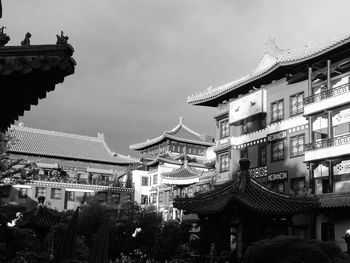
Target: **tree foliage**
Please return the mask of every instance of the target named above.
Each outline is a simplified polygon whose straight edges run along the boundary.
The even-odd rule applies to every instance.
[[[257,242],[249,247],[246,251],[243,262],[246,263],[253,263],[257,262],[262,263],[337,263],[341,263],[350,262],[350,257],[342,252],[337,244],[333,242],[324,242],[316,240],[303,239],[298,237],[284,236],[279,236],[272,239],[265,239]]]

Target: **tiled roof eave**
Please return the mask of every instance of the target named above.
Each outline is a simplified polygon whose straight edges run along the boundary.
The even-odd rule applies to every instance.
[[[182,138],[174,136],[167,134],[166,133],[166,137],[169,139],[171,139],[181,142],[191,143],[200,145],[213,146],[216,144],[214,143],[208,142],[200,140],[194,140]]]
[[[67,160],[72,160],[88,162],[99,163],[115,165],[127,165],[133,163],[133,162],[124,161],[120,162],[116,161],[115,162],[110,160],[97,159],[79,158],[78,158],[74,156],[66,156],[54,155],[35,153],[31,153],[18,151],[8,150],[8,153],[14,154],[27,155],[43,157],[60,159]]]
[[[261,72],[255,76],[250,77],[250,75],[247,75],[247,79],[241,82],[233,84],[231,87],[223,88],[222,90],[214,91],[211,95],[209,91],[207,94],[203,93],[198,95],[188,96],[187,103],[195,105],[199,105],[201,104],[217,98],[231,91],[247,84],[255,80],[265,76],[271,73],[275,70],[281,67],[285,66],[289,66],[295,64],[304,62],[326,53],[348,43],[350,39],[350,35],[342,40],[336,41],[335,43],[331,44],[312,52],[311,54],[299,55],[299,57],[293,59],[293,57],[286,58],[278,62],[274,65],[267,69],[263,72]]]

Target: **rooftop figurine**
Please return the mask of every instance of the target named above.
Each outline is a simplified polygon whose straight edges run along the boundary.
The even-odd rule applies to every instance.
[[[62,31],[61,30],[61,35],[56,35],[57,39],[56,44],[67,44],[68,42],[69,37],[68,36],[64,36],[64,32]]]
[[[0,28],[0,47],[3,46],[4,46],[9,42],[10,38],[5,32],[4,34],[4,29],[7,28],[3,26],[3,27]],[[1,11],[1,6],[0,8],[0,13]]]
[[[30,44],[30,37],[32,36],[30,32],[27,32],[25,36],[25,38],[22,42],[21,40],[21,45],[24,46],[29,46]]]

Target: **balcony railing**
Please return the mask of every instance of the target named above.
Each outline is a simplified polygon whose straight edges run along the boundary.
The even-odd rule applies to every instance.
[[[34,174],[32,179],[35,181],[45,181],[49,182],[66,183],[78,184],[87,185],[110,186],[108,187],[125,187],[125,183],[124,182],[116,181],[102,181],[104,180],[89,178],[91,179],[85,178],[74,178],[66,176],[65,177],[57,176],[51,176]]]
[[[349,87],[349,83],[347,83],[340,86],[326,90],[317,94],[304,98],[304,105],[305,105],[320,101],[324,99],[340,95],[346,93],[350,91]]]
[[[311,151],[319,149],[324,148],[341,145],[350,144],[350,134],[346,135],[334,138],[326,139],[320,141],[309,143],[305,145],[305,151]]]

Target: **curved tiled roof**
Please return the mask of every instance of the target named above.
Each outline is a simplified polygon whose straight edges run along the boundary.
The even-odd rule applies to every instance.
[[[15,140],[15,142],[10,146],[9,153],[24,154],[40,156],[70,159],[86,161],[99,162],[113,164],[125,164],[138,163],[137,159],[130,158],[126,156],[118,154],[114,154],[108,147],[103,137],[100,133],[98,137],[93,137],[70,134],[52,131],[49,131],[12,125],[10,131]]]
[[[147,141],[136,144],[130,145],[130,149],[136,150],[140,150],[149,147],[158,143],[162,141],[166,138],[171,139],[178,141],[191,143],[208,146],[212,146],[215,144],[214,143],[206,141],[201,138],[201,135],[192,130],[183,124],[182,118],[180,118],[180,123],[171,130],[169,131],[164,132],[162,135],[152,139],[147,140]]]
[[[293,51],[287,50],[285,51],[278,48],[272,42],[273,47],[263,55],[259,63],[255,69],[247,75],[234,81],[215,88],[209,88],[196,94],[188,96],[187,102],[191,104],[200,104],[217,98],[227,93],[251,82],[271,73],[280,67],[299,63],[314,58],[334,49],[350,42],[350,33],[347,34],[321,45],[309,47],[299,50]]]
[[[219,186],[214,190],[188,198],[179,198],[175,200],[174,207],[184,210],[188,213],[207,214],[216,213],[228,208],[229,204],[234,203],[253,212],[264,214],[277,215],[292,215],[310,211],[318,207],[317,199],[313,198],[294,198],[271,191],[257,183],[253,180],[249,180],[243,191],[237,190],[237,186],[241,183],[237,176],[236,178],[224,184]]]
[[[320,206],[320,208],[335,208],[350,207],[350,194],[349,192],[347,193],[336,193],[324,194],[319,196]]]
[[[76,63],[72,56],[74,50],[72,46],[68,44],[58,44],[54,45],[36,45],[14,46],[0,46],[0,80],[2,92],[2,102],[0,105],[0,129],[8,128],[19,116],[23,116],[24,111],[30,110],[31,105],[37,105],[39,100],[45,98],[47,93],[54,90],[57,83],[62,83],[65,77],[74,73]]]
[[[196,170],[186,167],[181,167],[181,168],[174,170],[170,172],[163,173],[160,175],[164,178],[170,178],[175,179],[177,178],[182,179],[198,177],[202,174],[202,171]]]

